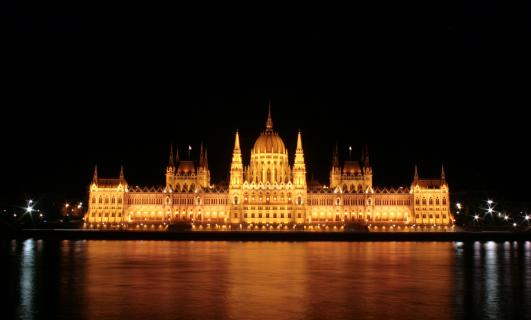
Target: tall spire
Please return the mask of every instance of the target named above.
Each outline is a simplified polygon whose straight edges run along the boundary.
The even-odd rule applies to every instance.
[[[303,152],[302,144],[302,140],[300,128],[298,132],[297,145],[296,152]]]
[[[207,170],[208,168],[208,151],[207,147],[205,147],[204,160],[204,166]]]
[[[236,132],[235,139],[234,152],[238,152],[239,153],[241,152],[240,148],[240,144],[239,133],[237,129]]]
[[[339,167],[339,165],[338,144],[336,141],[336,146],[335,150],[333,154],[333,162],[332,166],[335,167]]]
[[[97,169],[97,165],[95,165],[93,176],[93,182],[96,183],[97,183],[98,177]]]
[[[121,165],[120,170],[120,174],[119,178],[122,182],[124,179],[124,170],[123,165]]]
[[[268,114],[268,118],[266,124],[266,131],[272,131],[273,127],[273,125],[271,113],[271,101],[269,101]]]
[[[200,149],[199,164],[202,165],[203,165],[204,159],[204,153],[203,142],[201,142]]]
[[[179,150],[177,145],[175,159],[176,162],[180,161],[179,156]]]
[[[414,181],[417,181],[419,178],[417,165],[415,163],[414,172]]]
[[[444,165],[442,165],[441,168],[441,180],[444,181],[445,181],[445,174]]]
[[[364,156],[363,163],[364,161],[364,166],[370,166],[369,155],[368,146],[366,143],[365,147]]]
[[[169,161],[168,166],[170,167],[174,167],[173,149],[173,144],[171,144],[170,147]]]
[[[299,129],[297,140],[297,145],[294,162],[293,169],[293,182],[296,187],[302,187],[306,186],[306,170],[304,158],[304,154],[302,144],[302,137],[301,132]]]

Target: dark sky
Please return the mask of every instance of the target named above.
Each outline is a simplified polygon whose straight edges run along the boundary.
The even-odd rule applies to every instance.
[[[414,164],[418,163],[421,176],[437,176],[444,162],[452,191],[483,190],[501,193],[511,200],[527,200],[531,190],[528,150],[530,146],[528,78],[530,26],[529,7],[512,7],[504,1],[363,1],[344,6],[307,1],[291,2],[252,1],[247,4],[214,4],[196,1],[136,2],[43,2],[32,4],[11,0],[0,3],[1,28],[7,31],[3,41],[4,65],[1,105],[2,181],[1,202],[8,205],[19,202],[24,196],[82,198],[97,162],[101,176],[118,175],[120,163],[125,165],[126,178],[133,185],[162,185],[170,142],[178,144],[182,154],[189,143],[196,149],[201,140],[207,143],[214,183],[227,178],[235,129],[240,129],[244,158],[248,162],[250,148],[265,125],[268,99],[272,101],[274,123],[293,156],[297,130],[302,129],[309,175],[327,183],[332,148],[338,143],[345,159],[348,145],[353,145],[356,157],[364,143],[369,144],[376,185],[410,185]]]

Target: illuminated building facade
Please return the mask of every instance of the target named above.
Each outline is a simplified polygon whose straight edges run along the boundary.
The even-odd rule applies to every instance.
[[[181,160],[171,147],[164,186],[148,188],[128,185],[122,167],[118,179],[100,179],[95,169],[89,193],[89,209],[85,217],[85,225],[89,228],[116,228],[165,230],[169,225],[182,222],[191,223],[196,230],[216,229],[231,230],[280,230],[291,229],[314,230],[342,230],[351,226],[367,226],[372,230],[418,230],[447,229],[453,225],[454,219],[450,210],[449,189],[443,168],[439,179],[420,179],[415,165],[413,181],[410,186],[396,189],[373,187],[373,174],[367,147],[363,151],[360,161],[345,161],[341,165],[336,146],[332,163],[329,185],[308,185],[301,131],[297,136],[297,143],[293,164],[290,164],[288,151],[279,135],[273,129],[273,121],[269,110],[266,127],[252,147],[249,165],[243,164],[239,135],[236,131],[230,174],[230,180],[227,186],[211,185],[207,150],[201,147],[198,161]]]

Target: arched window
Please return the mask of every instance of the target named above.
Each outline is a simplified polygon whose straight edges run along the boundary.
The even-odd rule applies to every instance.
[[[422,205],[426,205],[426,200],[424,197],[422,200]]]
[[[238,204],[239,202],[238,203],[239,200],[237,196],[235,196],[234,199],[234,204]]]
[[[433,205],[433,200],[431,197],[429,200],[429,205]]]
[[[363,192],[363,187],[360,183],[358,186],[358,192],[361,193]]]
[[[109,203],[109,199],[107,196],[105,199],[105,204],[108,204]]]
[[[417,198],[415,201],[416,206],[417,205],[420,205],[420,199]]]
[[[122,199],[120,198],[118,198],[118,204],[122,204]]]
[[[447,203],[446,198],[443,198],[442,203],[444,205],[448,204]]]
[[[436,205],[439,205],[440,203],[439,198],[436,198]]]
[[[96,202],[96,197],[92,197],[92,203],[95,204]]]
[[[117,203],[116,202],[116,201],[115,197],[112,197],[111,202],[113,204]]]

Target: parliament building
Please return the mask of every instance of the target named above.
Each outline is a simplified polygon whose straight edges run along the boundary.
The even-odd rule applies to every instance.
[[[177,224],[190,224],[194,230],[282,230],[341,231],[359,227],[373,231],[435,231],[452,230],[454,219],[450,208],[449,189],[443,168],[438,179],[423,179],[419,177],[416,165],[411,185],[402,187],[389,188],[373,186],[373,170],[370,162],[368,148],[363,149],[360,161],[340,161],[336,147],[330,171],[329,185],[308,184],[302,136],[299,130],[294,158],[291,164],[289,154],[281,137],[274,130],[270,109],[265,129],[257,139],[251,151],[250,163],[243,164],[238,131],[235,134],[229,183],[223,186],[211,183],[207,151],[201,146],[199,160],[180,160],[178,150],[175,154],[171,148],[163,186],[149,188],[129,185],[125,178],[122,166],[118,179],[99,178],[96,167],[89,189],[89,208],[84,219],[86,228],[109,228],[139,230],[166,230],[169,226]]]

